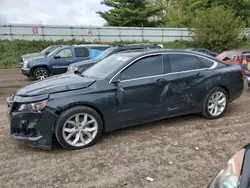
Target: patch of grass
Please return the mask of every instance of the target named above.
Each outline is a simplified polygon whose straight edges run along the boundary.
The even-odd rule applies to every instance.
[[[36,40],[31,41],[23,40],[15,40],[11,41],[7,40],[0,40],[0,67],[1,69],[5,68],[9,68],[18,67],[19,65],[19,61],[21,56],[28,53],[40,52],[47,47],[51,45],[58,45],[63,44],[67,45],[78,44],[91,44],[90,42],[73,40],[67,41],[62,40],[54,41],[48,41],[42,40],[34,41]],[[176,49],[191,48],[195,47],[194,43],[190,41],[185,41],[179,40],[181,41],[167,42],[154,42],[156,43],[163,44],[164,48],[171,49]],[[151,43],[153,42],[145,41],[138,42],[134,41],[118,41],[107,43],[109,42],[103,42],[95,41],[94,44],[107,44],[112,45],[125,44],[146,43]],[[250,49],[250,44],[246,43],[245,41],[244,46],[248,49]]]

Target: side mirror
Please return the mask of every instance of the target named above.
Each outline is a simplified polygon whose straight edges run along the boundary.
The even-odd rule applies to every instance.
[[[47,55],[51,52],[48,51],[44,54]]]
[[[59,59],[60,58],[60,54],[59,56],[58,54],[54,56],[55,59]]]

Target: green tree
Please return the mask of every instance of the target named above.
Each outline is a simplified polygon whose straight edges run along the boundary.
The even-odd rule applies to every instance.
[[[226,9],[224,6],[220,5],[213,8],[209,8],[205,10],[199,10],[195,12],[195,16],[192,20],[190,25],[192,29],[190,29],[194,42],[199,46],[207,48],[213,50],[221,50],[228,49],[236,47],[238,40],[239,42],[239,37],[245,26],[244,22],[241,19],[241,17],[237,16],[234,11],[230,9]]]
[[[250,26],[250,0],[171,0],[169,1],[168,2],[168,7],[166,10],[167,12],[165,20],[166,20],[166,25],[169,27],[189,27],[193,18],[196,17],[195,12],[198,10],[202,10],[204,11],[209,8],[214,8],[214,7],[222,5],[223,6],[227,9],[231,9],[235,12],[236,16],[240,16],[247,26]]]
[[[102,12],[101,11],[97,12],[100,16],[101,17],[106,20],[108,26],[134,26],[141,27],[142,25],[146,27],[155,27],[159,26],[165,22],[161,19],[162,9],[164,8],[162,7],[157,3],[152,3],[152,1],[148,0],[104,0],[100,3],[112,8],[110,10]]]

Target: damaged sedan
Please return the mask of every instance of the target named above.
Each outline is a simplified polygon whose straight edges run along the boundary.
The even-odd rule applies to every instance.
[[[240,66],[236,64],[231,64],[218,60],[213,57],[197,52],[181,50],[149,50],[141,52],[124,52],[115,54],[101,61],[80,74],[65,74],[51,77],[45,80],[37,81],[22,88],[13,93],[8,99],[11,138],[24,141],[42,148],[51,148],[53,134],[63,147],[70,149],[80,149],[88,147],[96,143],[103,133],[126,127],[186,114],[199,114],[210,119],[219,118],[225,111],[229,103],[241,96],[243,90],[244,76]]]

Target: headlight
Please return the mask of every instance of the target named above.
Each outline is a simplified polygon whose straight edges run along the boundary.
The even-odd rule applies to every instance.
[[[219,172],[219,173],[214,179],[210,185],[209,188],[238,188],[240,182],[240,178],[243,162],[244,157],[245,153],[245,149],[242,149],[233,156],[228,162],[226,168],[225,168]]]
[[[24,61],[23,66],[23,68],[27,68],[28,66],[28,62],[26,61]]]
[[[68,71],[74,73],[76,71],[78,71],[78,67],[73,66],[69,66],[68,69]]]
[[[34,111],[38,112],[42,111],[45,107],[47,103],[47,100],[43,100],[45,101],[41,101],[32,103],[23,104],[19,107],[18,111],[22,111],[20,112],[27,111]]]

